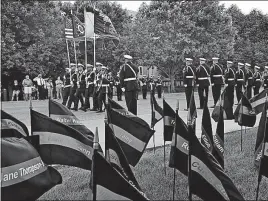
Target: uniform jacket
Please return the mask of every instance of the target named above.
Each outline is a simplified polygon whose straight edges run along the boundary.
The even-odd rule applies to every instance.
[[[264,72],[263,77],[263,83],[264,87],[267,87],[268,85],[268,73]]]
[[[70,73],[65,73],[65,76],[64,74],[63,79],[64,87],[70,87],[71,86]]]
[[[159,78],[156,82],[156,87],[161,87],[162,85],[162,80],[160,79]]]
[[[225,79],[225,83],[229,85],[230,86],[234,86],[236,82],[235,81],[235,70],[234,72],[233,68],[227,68],[225,71],[225,76],[224,74]]]
[[[253,78],[254,76],[254,86],[259,87],[261,86],[261,73],[257,71],[256,73],[255,71]]]
[[[200,87],[204,86],[202,87],[210,86],[209,75],[210,77],[208,69],[203,65],[202,65],[198,66],[198,67],[196,71],[196,82]]]
[[[245,84],[245,74],[246,74],[244,70],[240,69],[238,69],[238,71],[236,73],[236,83],[237,85],[241,85]]]
[[[119,77],[117,76],[114,81],[115,81],[115,85],[117,88],[121,88],[121,85]]]
[[[253,78],[253,72],[250,70],[246,70],[246,82],[249,87],[253,86],[254,81]]]
[[[105,75],[102,75],[100,80],[99,91],[101,93],[110,93],[111,91],[110,85],[110,81],[107,79]]]
[[[81,87],[79,88],[85,89],[86,88],[86,84],[85,77],[86,77],[84,72],[77,72],[77,84]]]
[[[183,77],[184,85],[185,87],[189,87],[194,86],[195,77],[195,73],[192,67],[190,66],[185,66],[183,70]]]
[[[212,64],[210,75],[211,79],[211,83],[214,84],[218,84],[222,85],[223,83],[223,72],[222,67],[218,64],[214,64],[213,66]]]
[[[147,89],[148,85],[148,83],[147,79],[143,78],[140,79],[142,89]]]
[[[128,64],[123,64],[123,65],[120,71],[120,81],[122,86],[125,87],[125,91],[134,91],[138,90],[138,89],[137,74],[139,71],[138,67],[130,62],[126,63]]]
[[[72,84],[73,82],[73,87],[75,87],[76,89],[77,85],[77,79],[78,81],[77,77],[77,73],[76,72],[72,74],[71,78]]]
[[[93,93],[94,89],[94,84],[95,76],[96,76],[94,71],[93,71],[91,72],[90,72],[86,78],[86,88],[88,88],[89,92],[92,93]]]

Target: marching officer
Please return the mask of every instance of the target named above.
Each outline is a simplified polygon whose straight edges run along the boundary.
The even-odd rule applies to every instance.
[[[267,89],[268,87],[268,66],[265,66],[265,71],[263,73],[263,85],[264,89]]]
[[[131,62],[132,58],[132,57],[128,55],[124,55],[125,61],[125,62],[122,67],[120,73],[120,81],[123,87],[125,87],[125,94],[126,104],[128,108],[128,110],[134,114],[135,115],[137,115],[137,95],[138,87],[137,78],[137,74],[139,71],[138,67]]]
[[[204,103],[207,103],[208,97],[208,93],[210,84],[209,77],[210,77],[209,72],[207,68],[206,66],[205,68],[205,63],[206,59],[202,58],[200,58],[200,64],[197,68],[196,73],[196,82],[198,87],[198,91],[200,102],[200,108],[197,109],[203,109],[204,105]],[[205,95],[204,97],[204,93],[205,91]]]
[[[143,99],[146,99],[147,93],[147,86],[148,88],[147,83],[146,75],[143,75],[143,78],[141,78],[140,82],[141,80],[141,85],[142,91]]]
[[[151,75],[151,77],[149,81],[149,83],[151,94],[152,95],[154,96],[155,94],[155,82],[153,78],[153,75]]]
[[[62,103],[65,107],[67,102],[67,101],[70,94],[71,88],[71,68],[65,68],[65,73],[63,77],[63,101]]]
[[[80,109],[82,109],[84,105],[83,95],[85,91],[86,86],[85,77],[84,68],[83,70],[84,66],[82,64],[78,64],[77,79],[77,87],[74,95],[75,99],[74,104],[74,108],[70,108],[73,110],[77,111],[78,109],[78,107],[79,101],[81,102],[81,108],[79,108]]]
[[[90,108],[90,97],[92,97],[94,89],[95,70],[96,69],[92,69],[93,65],[89,64],[87,64],[87,66],[88,72],[87,70],[85,79],[86,83],[85,96],[85,101],[84,105],[81,109],[86,112],[88,108],[89,110]],[[91,69],[93,70],[90,70]]]
[[[122,101],[122,90],[120,82],[119,73],[117,73],[117,77],[115,79],[115,85],[117,92],[117,99],[118,101]]]
[[[221,93],[221,86],[224,84],[223,79],[223,73],[222,66],[220,66],[218,62],[219,58],[215,57],[213,59],[212,57],[213,63],[211,69],[210,77],[211,77],[212,92],[214,101],[214,106],[213,106],[214,108],[216,104],[220,97]]]
[[[75,108],[71,108],[72,103],[75,102],[75,95],[77,87],[77,72],[76,65],[74,66],[72,66],[71,73],[71,86],[70,93],[67,105],[68,110],[69,109],[73,109]]]
[[[253,73],[250,67],[252,66],[248,63],[245,63],[246,71],[246,83],[247,97],[249,100],[252,96],[252,92],[253,82]]]
[[[243,69],[244,65],[244,64],[239,62],[238,65],[238,69],[236,73],[236,90],[237,102],[239,103],[240,100],[242,96],[243,90],[244,85],[245,87],[245,70]]]
[[[107,72],[107,68],[104,66],[102,66],[102,69],[100,74],[99,75],[99,80],[98,97],[98,101],[99,111],[98,109],[97,113],[103,112],[102,107],[103,103],[105,106],[106,100],[106,95],[110,94],[111,93],[110,82],[107,78],[108,76],[106,70]]]
[[[186,65],[183,69],[183,76],[185,91],[186,98],[187,104],[187,108],[183,110],[188,110],[190,104],[190,100],[193,90],[195,79],[195,73],[191,65],[193,60],[190,58],[186,58]]]
[[[112,75],[112,71],[111,73],[110,70],[107,76],[107,78],[110,84],[110,93],[108,95],[110,99],[113,99],[113,91],[114,83],[114,79]]]
[[[254,76],[254,82],[253,86],[254,92],[254,96],[258,94],[259,94],[259,92],[261,85],[261,79],[260,68],[259,66],[255,66],[254,68],[255,72],[253,78]]]
[[[231,106],[232,108],[234,104],[234,88],[236,83],[235,80],[235,72],[232,66],[233,66],[233,62],[231,61],[227,61],[227,69],[225,71],[225,79],[226,93]]]
[[[156,85],[158,96],[158,98],[161,98],[162,88],[162,81],[160,77],[161,76],[158,76],[158,80],[156,81]]]
[[[93,108],[89,110],[92,111],[98,111],[98,86],[99,82],[98,84],[99,77],[101,70],[102,64],[98,62],[96,62],[95,76],[94,81],[93,80],[94,85],[93,96],[92,95],[93,101]]]

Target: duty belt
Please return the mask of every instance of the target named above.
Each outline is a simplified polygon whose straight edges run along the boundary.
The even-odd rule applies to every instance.
[[[63,87],[70,87],[72,85],[66,85]]]
[[[254,79],[251,77],[247,78],[250,79]]]
[[[101,87],[108,87],[110,85],[108,84],[102,84]]]
[[[124,81],[132,81],[137,79],[135,78],[128,78],[124,79]]]
[[[213,77],[222,77],[222,75],[213,75]]]
[[[244,81],[244,79],[237,79],[237,81]]]
[[[256,79],[256,81],[260,81],[260,79]]]
[[[228,78],[229,81],[233,81],[235,79],[233,78]]]
[[[194,78],[194,76],[186,76],[186,78]]]
[[[95,83],[93,82],[90,82],[86,84],[91,85]]]
[[[157,86],[161,85],[163,84],[157,84]]]
[[[207,77],[200,77],[202,78],[198,78],[198,80],[205,80],[209,78]]]

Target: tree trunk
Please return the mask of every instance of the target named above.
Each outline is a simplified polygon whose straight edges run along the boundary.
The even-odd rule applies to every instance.
[[[174,93],[175,91],[175,75],[170,75],[169,78],[170,76],[170,80],[171,86],[170,87],[171,93]]]

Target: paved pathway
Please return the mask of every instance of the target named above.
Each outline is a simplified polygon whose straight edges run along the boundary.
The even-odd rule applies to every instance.
[[[100,139],[100,143],[104,150],[104,113],[97,113],[90,111],[86,112],[78,111],[73,113],[90,129],[94,132],[97,126],[99,130]],[[20,120],[26,124],[30,131],[31,128],[30,121],[29,102],[20,101],[18,102],[14,102],[2,102],[2,109],[9,113]],[[185,93],[174,93],[172,94],[165,94],[165,98],[168,103],[175,109],[177,100],[179,100],[179,105],[180,107],[179,114],[182,119],[186,121],[187,119],[187,111],[183,111],[186,106]],[[141,94],[138,101],[138,116],[147,121],[150,126],[151,116],[151,111],[149,99],[149,94],[146,100],[141,99]],[[163,122],[162,120],[156,124],[155,129],[155,145],[159,146],[163,145]],[[33,104],[33,109],[48,116],[48,100],[39,101],[34,99]],[[229,132],[237,130],[240,130],[240,126],[232,120],[225,120],[225,132]],[[201,126],[202,116],[203,110],[198,110],[197,119],[196,133],[199,138],[201,134]],[[212,119],[213,134],[215,133],[216,127],[216,122]],[[197,93],[195,93],[196,106],[199,107],[199,101]],[[210,94],[208,102],[209,106],[213,105],[213,100]],[[152,137],[147,147],[148,148],[153,147],[153,137]],[[255,126],[258,126],[259,120],[261,115],[260,114],[257,116],[257,120]],[[160,106],[162,106],[162,99],[156,98]],[[126,107],[125,101],[118,102],[123,106]],[[210,108],[210,113],[212,113],[213,108]]]

